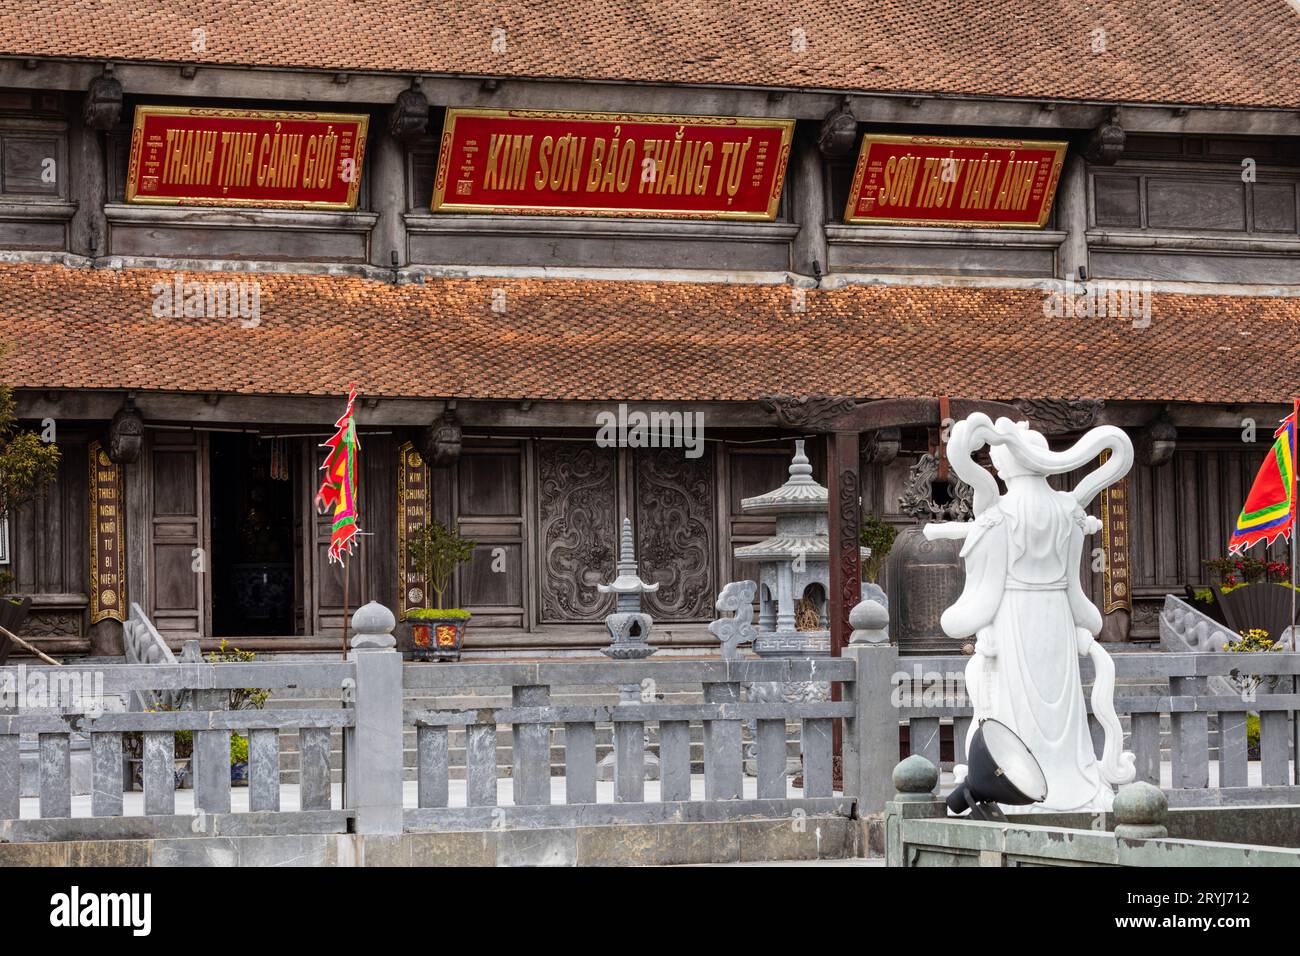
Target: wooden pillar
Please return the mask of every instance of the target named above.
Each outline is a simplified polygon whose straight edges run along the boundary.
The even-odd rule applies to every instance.
[[[848,620],[849,613],[860,600],[861,569],[860,564],[861,485],[859,473],[859,435],[855,432],[836,432],[827,436],[827,468],[830,516],[829,521],[830,576],[829,610],[832,656],[840,656],[851,630]]]
[[[1058,203],[1057,226],[1067,234],[1058,253],[1058,278],[1077,281],[1079,267],[1088,267],[1088,249],[1086,233],[1088,223],[1086,163],[1082,155],[1075,154],[1067,158],[1060,185],[1060,199]]]
[[[104,210],[107,192],[104,150],[104,134],[87,126],[80,114],[80,100],[75,117],[70,120],[69,131],[70,175],[70,198],[78,206],[70,224],[69,248],[72,254],[89,257],[105,256],[108,252],[107,227]]]
[[[791,214],[800,227],[791,247],[791,271],[804,275],[814,275],[813,261],[818,262],[822,273],[828,272],[828,249],[825,232],[826,204],[823,159],[813,135],[797,135],[794,152],[790,162]]]
[[[832,656],[839,657],[847,644],[851,628],[848,621],[849,613],[860,600],[860,560],[861,486],[859,472],[859,435],[852,431],[840,431],[827,436],[827,463],[829,514],[829,548],[830,578],[829,609]],[[840,760],[843,752],[842,725],[837,721],[833,727],[832,747],[835,760]],[[841,700],[841,685],[834,681],[831,686],[831,696],[834,701]]]
[[[370,164],[370,179],[369,183],[371,207],[379,216],[371,235],[370,248],[370,264],[382,268],[402,267],[407,264],[407,240],[404,216],[406,209],[406,184],[405,151],[403,145],[382,129],[373,137]],[[392,257],[393,251],[397,253],[396,263]]]

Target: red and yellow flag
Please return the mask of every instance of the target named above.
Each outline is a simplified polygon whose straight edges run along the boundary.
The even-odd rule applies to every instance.
[[[1229,543],[1229,552],[1240,552],[1261,541],[1269,544],[1281,536],[1289,539],[1294,527],[1296,505],[1294,493],[1295,485],[1296,433],[1297,414],[1293,406],[1293,411],[1274,433],[1275,441],[1257,475],[1248,495]]]
[[[323,446],[330,449],[321,468],[325,475],[316,497],[316,505],[322,514],[333,508],[334,517],[331,538],[328,554],[331,561],[342,563],[355,545],[354,539],[359,532],[357,524],[357,475],[359,447],[354,418],[354,406],[358,391],[351,385],[345,411],[336,423],[336,432]]]

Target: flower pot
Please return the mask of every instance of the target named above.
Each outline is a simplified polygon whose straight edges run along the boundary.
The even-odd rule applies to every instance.
[[[248,787],[248,765],[247,761],[242,761],[231,764],[231,783],[232,787]]]
[[[408,620],[412,658],[417,661],[459,661],[468,617],[413,617]]]

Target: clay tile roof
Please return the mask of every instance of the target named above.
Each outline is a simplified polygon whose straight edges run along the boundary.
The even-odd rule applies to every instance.
[[[808,291],[800,313],[787,286],[541,279],[439,279],[399,286],[358,278],[294,275],[188,274],[182,281],[257,283],[259,313],[256,324],[237,317],[185,317],[158,296],[179,274],[152,270],[87,270],[45,265],[0,265],[0,341],[10,345],[0,376],[14,386],[46,389],[120,389],[285,395],[339,394],[353,381],[370,396],[663,401],[748,401],[775,394],[827,394],[871,398],[948,394],[990,399],[1077,398],[1233,403],[1285,403],[1300,391],[1300,298],[1154,294],[1149,326],[1137,329],[1130,318],[1048,318],[1040,289],[874,286]]]
[[[1161,103],[1222,104],[1293,108],[1300,106],[1300,16],[1290,0],[842,0],[713,0],[522,0],[476,3],[448,0],[388,4],[359,0],[233,0],[197,6],[187,0],[7,0],[0,9],[0,52],[15,55],[383,71],[611,80],[616,81],[937,93]],[[504,52],[493,51],[493,29],[504,30]],[[204,48],[192,49],[200,27]]]

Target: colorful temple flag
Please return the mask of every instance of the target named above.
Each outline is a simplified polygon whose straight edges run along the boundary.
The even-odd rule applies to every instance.
[[[346,409],[336,423],[336,432],[322,447],[328,448],[329,452],[321,468],[325,474],[316,497],[317,508],[323,513],[333,509],[334,518],[328,555],[330,560],[342,563],[355,545],[354,539],[359,532],[357,525],[357,474],[359,447],[354,416],[354,406],[357,395],[356,387],[351,385]]]
[[[1229,543],[1229,552],[1238,553],[1261,541],[1269,544],[1279,537],[1291,538],[1295,518],[1295,504],[1294,500],[1297,414],[1294,408],[1292,414],[1286,418],[1275,432],[1275,442],[1260,469],[1250,490]]]

